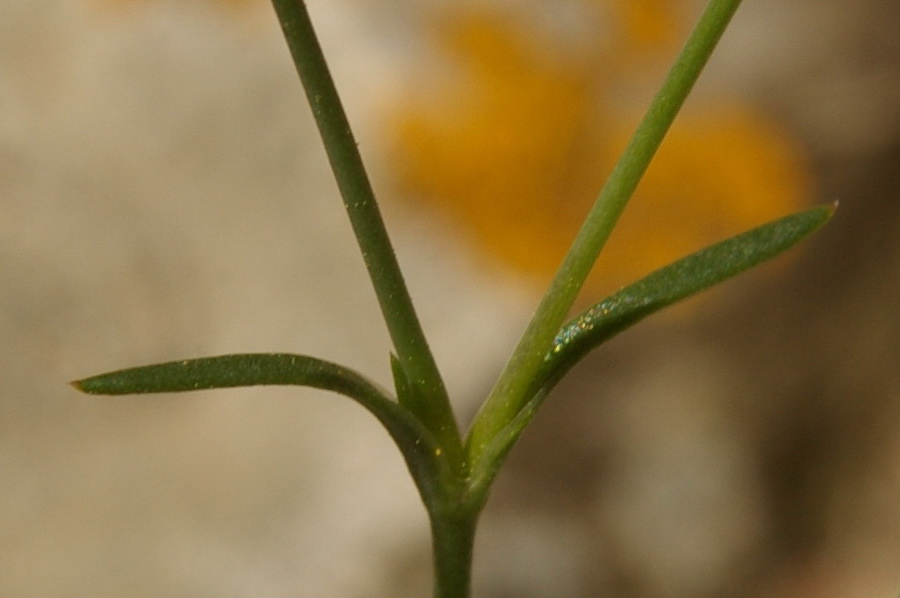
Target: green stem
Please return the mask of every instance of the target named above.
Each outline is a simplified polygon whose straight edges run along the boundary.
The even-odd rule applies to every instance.
[[[409,407],[438,437],[449,459],[461,468],[463,460],[460,436],[443,382],[418,320],[348,121],[315,33],[304,2],[300,0],[272,0],[311,107],[345,206],[372,282],[396,352],[409,383],[416,387],[415,400]]]
[[[434,585],[434,598],[469,598],[471,589],[471,571],[475,533],[478,515],[476,511],[475,515],[443,514],[430,514],[433,547]]]
[[[543,299],[537,308],[519,343],[473,423],[467,442],[468,457],[473,468],[489,440],[508,423],[529,399],[527,393],[540,370],[544,359],[606,241],[678,112],[739,5],[741,0],[711,0],[602,190]]]

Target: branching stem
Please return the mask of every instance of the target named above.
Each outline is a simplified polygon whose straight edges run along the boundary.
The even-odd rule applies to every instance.
[[[372,282],[395,349],[409,384],[414,387],[416,400],[410,408],[438,437],[452,463],[462,470],[463,460],[460,436],[443,382],[420,325],[347,118],[303,0],[272,0],[313,113],[350,220]]]
[[[477,467],[478,457],[491,438],[503,428],[529,400],[528,392],[542,365],[543,361],[607,239],[711,54],[742,0],[711,0],[602,190],[512,355],[487,399],[473,422],[467,441],[467,453],[473,467]]]

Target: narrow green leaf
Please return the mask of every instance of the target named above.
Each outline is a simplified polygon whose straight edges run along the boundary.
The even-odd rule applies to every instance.
[[[629,285],[586,310],[563,326],[546,357],[543,369],[537,381],[542,387],[548,383],[554,384],[572,367],[594,348],[652,313],[706,289],[782,253],[822,226],[834,214],[834,205],[816,207],[776,220],[703,249],[660,269]]]
[[[386,393],[354,371],[336,364],[308,356],[285,354],[235,354],[170,362],[124,369],[88,378],[72,383],[76,388],[90,394],[118,395],[174,392],[259,385],[300,385],[335,391],[363,401],[370,401],[374,395],[387,399]]]
[[[397,397],[400,404],[406,408],[411,410],[415,406],[415,402],[409,400],[409,395],[411,391],[410,385],[402,365],[394,353],[390,353],[390,363],[392,376]]]
[[[386,391],[353,370],[331,362],[308,356],[287,354],[235,354],[162,363],[120,370],[72,382],[74,387],[88,394],[103,395],[116,395],[176,392],[261,385],[300,385],[337,392],[358,402],[375,416],[386,428],[402,453],[423,498],[426,502],[441,494],[440,486],[455,478],[443,450],[432,432],[410,412],[392,400]]]
[[[834,212],[834,206],[820,206],[776,220],[706,248],[673,263],[624,288],[583,312],[563,326],[546,356],[543,369],[533,383],[529,401],[482,449],[472,466],[469,487],[469,492],[478,498],[485,493],[503,460],[529,423],[546,396],[564,375],[593,349],[652,313],[706,289],[782,253],[824,224]]]
[[[390,353],[390,363],[395,392],[399,404],[424,423],[431,422],[431,414],[428,408],[428,403],[421,398],[421,388],[411,384],[403,367],[403,365],[395,354]]]

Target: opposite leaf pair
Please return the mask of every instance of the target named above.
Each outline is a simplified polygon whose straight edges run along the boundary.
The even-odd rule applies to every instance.
[[[652,313],[738,274],[781,253],[824,224],[835,210],[832,206],[820,206],[769,223],[699,251],[656,271],[602,300],[566,324],[559,332],[552,348],[546,355],[540,375],[534,380],[529,401],[484,447],[466,467],[467,486],[463,494],[477,503],[482,502],[500,465],[533,416],[541,402],[564,375],[593,349]],[[412,391],[395,357],[391,355],[397,400],[387,391],[354,370],[313,357],[287,354],[237,354],[172,362],[126,369],[73,382],[78,389],[91,394],[115,395],[187,391],[259,385],[298,385],[333,391],[355,400],[368,410],[384,425],[399,447],[426,502],[433,497],[435,480],[448,480],[455,477],[445,456],[447,449],[407,405],[406,396]]]

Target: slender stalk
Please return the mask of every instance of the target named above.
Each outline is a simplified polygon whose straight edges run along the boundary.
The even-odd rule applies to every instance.
[[[430,514],[433,549],[434,585],[433,598],[469,598],[471,589],[471,574],[474,540],[478,514],[462,515],[454,514],[448,515]]]
[[[450,461],[462,467],[462,450],[460,436],[443,382],[422,330],[410,297],[348,121],[315,33],[304,2],[300,0],[272,0],[311,107],[351,223],[371,279],[397,355],[409,382],[417,390],[411,409],[438,437]]]
[[[607,239],[676,116],[740,3],[740,0],[711,0],[603,188],[543,299],[538,306],[518,345],[474,421],[467,440],[468,457],[473,468],[484,447],[515,415],[528,400],[527,393],[544,359]]]

